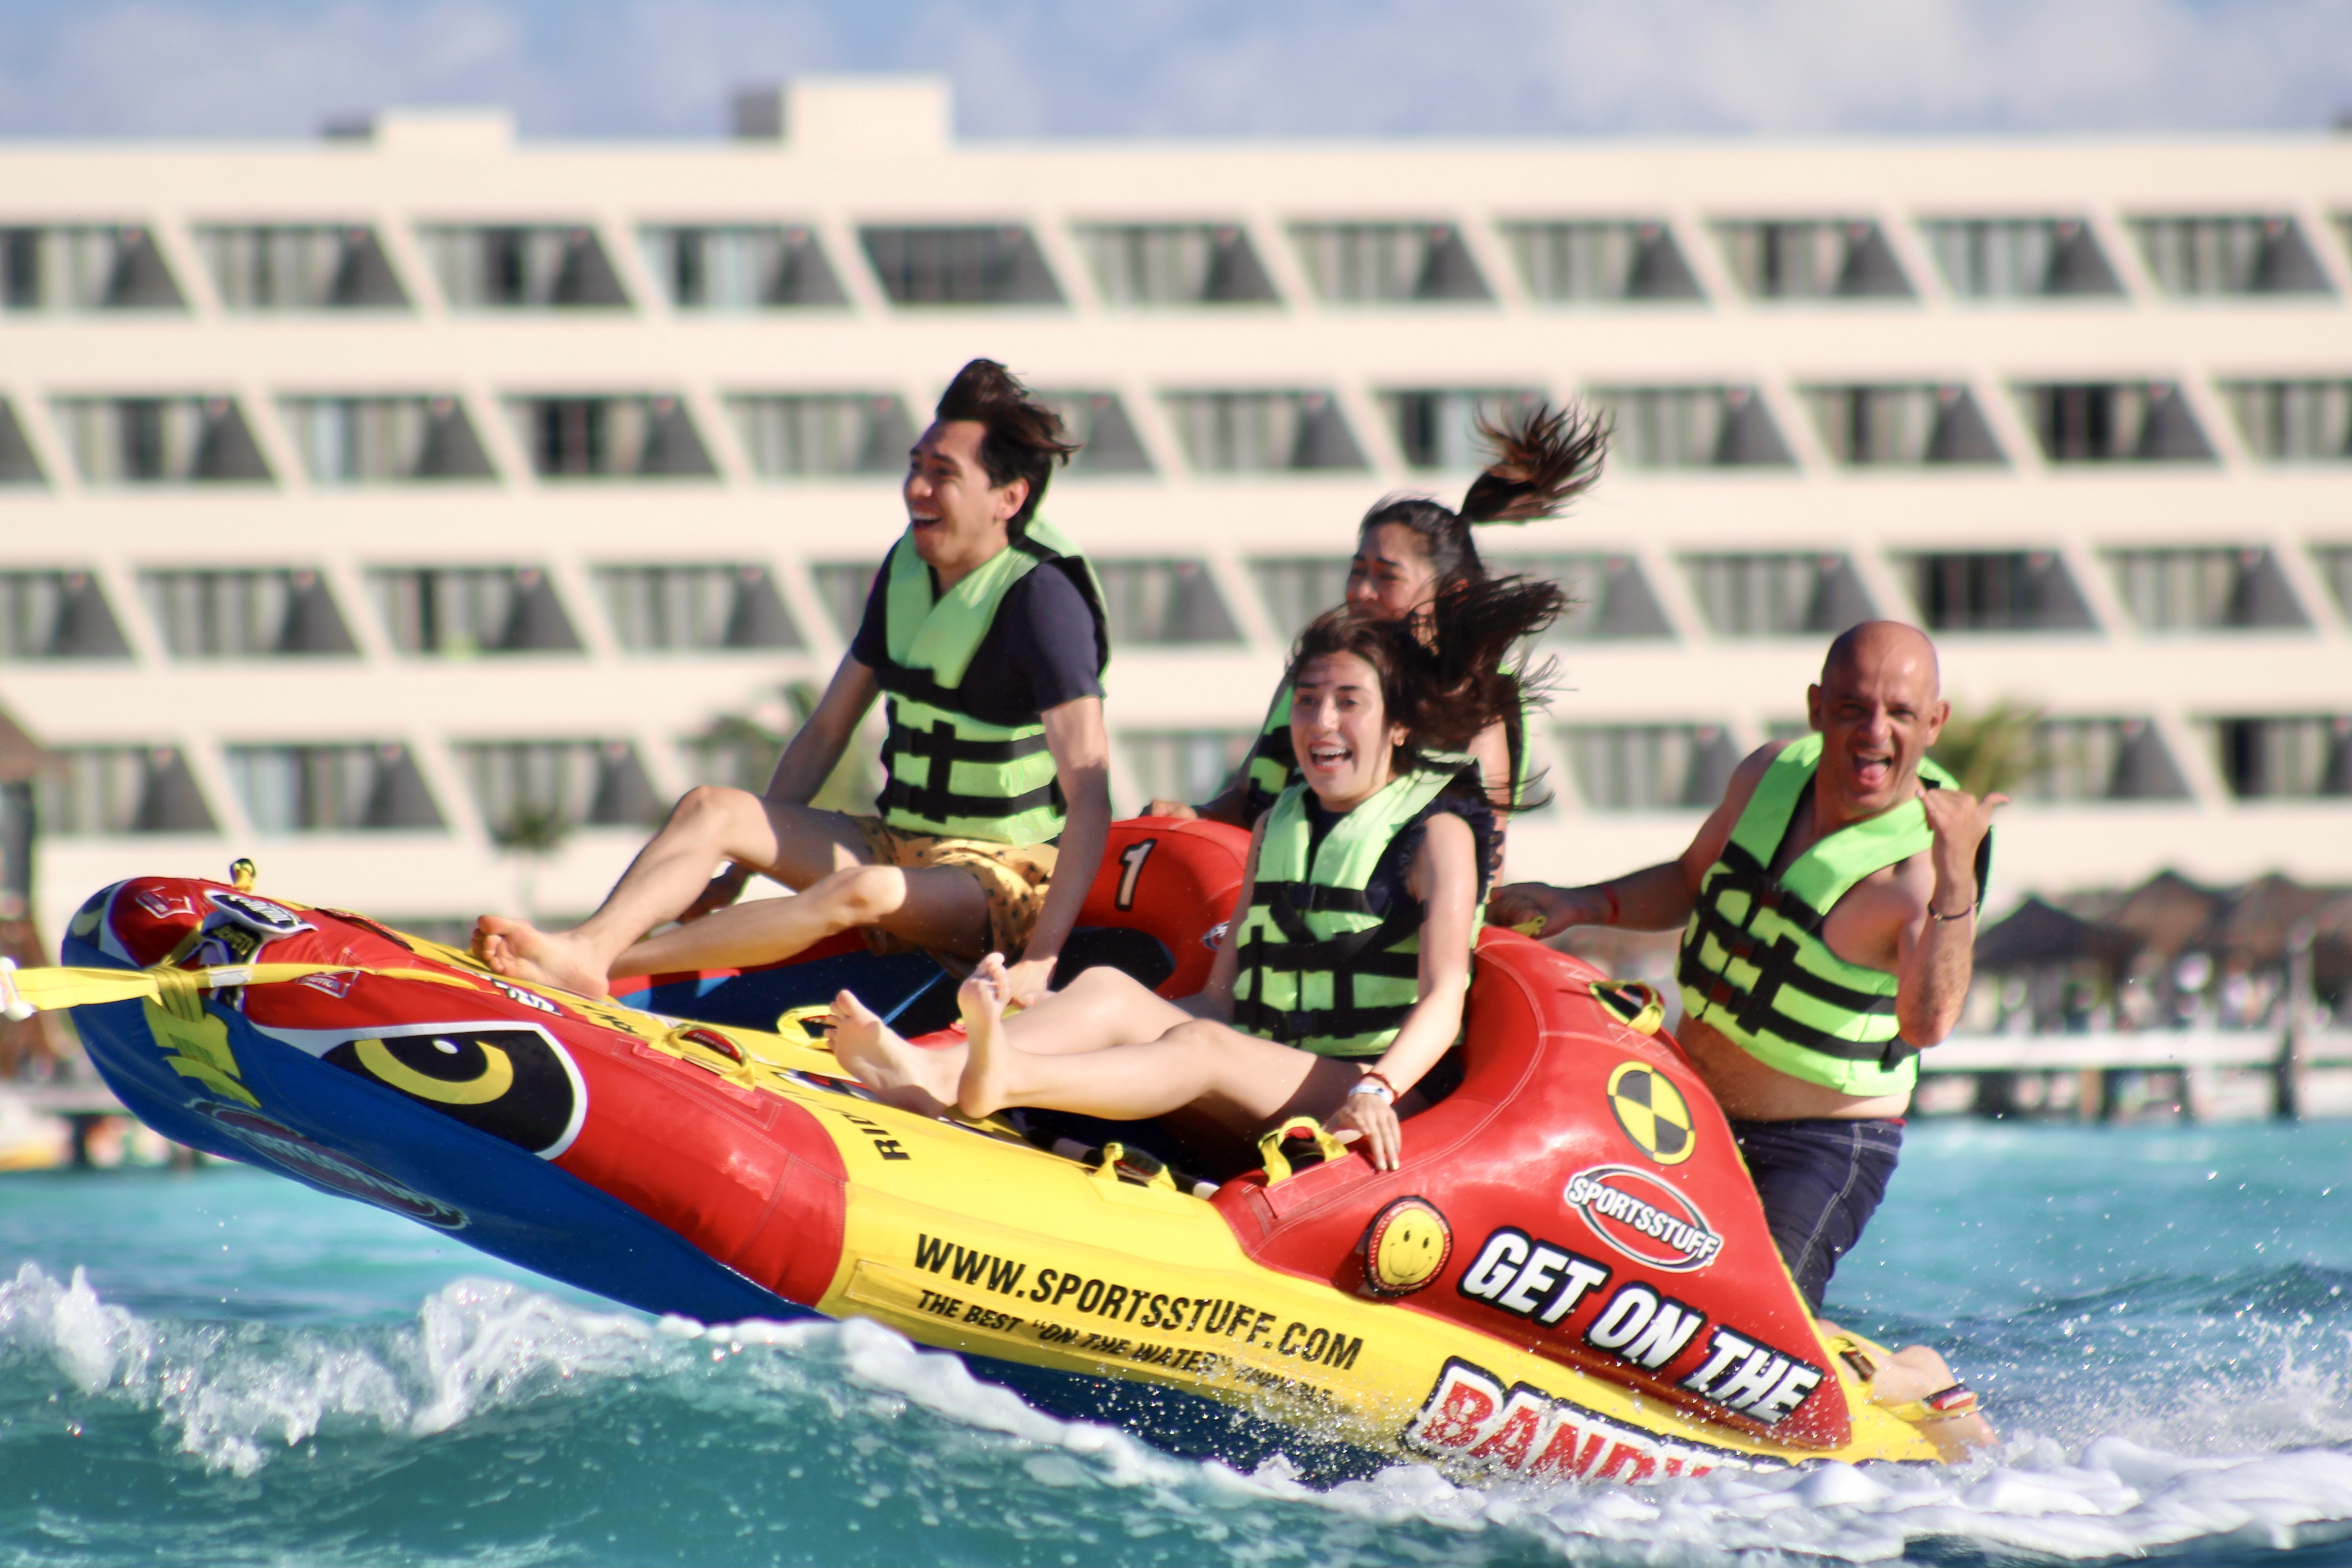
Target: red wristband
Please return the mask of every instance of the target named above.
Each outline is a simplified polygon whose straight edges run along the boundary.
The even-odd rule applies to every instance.
[[[1601,891],[1608,901],[1609,910],[1607,924],[1614,926],[1619,923],[1621,917],[1621,910],[1619,900],[1612,885],[1607,883],[1594,885]]]

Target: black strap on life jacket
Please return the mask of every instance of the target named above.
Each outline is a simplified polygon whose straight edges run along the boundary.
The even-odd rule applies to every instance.
[[[944,823],[957,817],[1007,818],[1043,806],[1066,806],[1057,775],[1040,787],[1010,797],[975,795],[955,792],[949,787],[952,763],[959,760],[995,763],[1013,762],[1049,750],[1044,734],[1007,741],[973,741],[957,736],[945,720],[927,731],[891,723],[882,751],[887,763],[903,756],[929,758],[925,784],[912,784],[893,767],[876,805],[882,814],[899,808],[927,820]]]
[[[1738,1028],[1751,1036],[1767,1032],[1818,1053],[1844,1060],[1874,1061],[1891,1071],[1917,1049],[1898,1039],[1878,1044],[1848,1040],[1790,1016],[1777,1008],[1778,994],[1786,988],[1860,1015],[1893,1015],[1896,997],[1858,991],[1812,973],[1799,963],[1796,939],[1786,934],[1768,943],[1746,930],[1759,910],[1770,910],[1818,940],[1824,921],[1822,914],[1779,884],[1748,851],[1736,843],[1726,844],[1721,868],[1709,880],[1696,911],[1697,930],[1684,942],[1676,979],[1702,994],[1709,1005],[1732,1011]],[[1731,891],[1746,892],[1750,901],[1742,923],[1735,925],[1721,913],[1720,895]],[[1744,961],[1759,971],[1754,984],[1743,994],[1725,974],[1733,960]],[[1722,969],[1709,971],[1700,957],[1709,934],[1726,953]]]

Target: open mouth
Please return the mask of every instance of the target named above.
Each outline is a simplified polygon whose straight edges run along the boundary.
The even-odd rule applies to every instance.
[[[1352,758],[1352,750],[1338,743],[1316,743],[1308,747],[1306,758],[1307,765],[1320,772],[1335,771],[1344,767]]]
[[[937,514],[926,514],[916,512],[909,512],[909,521],[912,526],[919,529],[936,525],[943,520]]]
[[[1892,779],[1895,761],[1891,755],[1866,753],[1853,756],[1851,764],[1852,773],[1857,786],[1866,792],[1874,792],[1885,787]]]

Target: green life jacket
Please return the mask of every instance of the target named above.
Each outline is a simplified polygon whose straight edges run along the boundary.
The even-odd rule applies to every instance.
[[[1702,1020],[1765,1064],[1798,1079],[1862,1097],[1908,1092],[1916,1079],[1916,1047],[1901,1040],[1895,1015],[1897,983],[1895,974],[1849,963],[1834,954],[1821,935],[1825,918],[1842,897],[1865,876],[1927,849],[1934,840],[1917,798],[1828,835],[1775,877],[1769,870],[1819,766],[1822,741],[1817,732],[1790,743],[1775,758],[1743,811],[1719,859],[1706,872],[1681,945],[1677,977],[1686,1017]],[[1929,787],[1956,787],[1948,773],[1924,759],[1917,773]],[[1980,889],[1990,847],[1990,837],[1979,855]]]
[[[1245,809],[1252,818],[1262,816],[1298,776],[1290,727],[1294,691],[1286,680],[1277,691],[1244,766],[1244,778],[1247,792]],[[1526,738],[1540,710],[1531,699],[1523,702],[1517,722],[1505,721],[1510,772],[1512,809],[1529,797],[1530,752]],[[1467,767],[1472,759],[1433,756],[1426,760],[1432,764],[1455,759]]]
[[[1243,914],[1236,936],[1235,1028],[1325,1057],[1369,1057],[1384,1052],[1419,997],[1420,932],[1426,913],[1421,900],[1401,897],[1383,917],[1373,914],[1365,891],[1384,854],[1399,834],[1439,807],[1439,796],[1457,777],[1452,773],[1417,771],[1400,778],[1335,822],[1309,860],[1311,832],[1304,782],[1286,786],[1268,816],[1255,868],[1252,904]],[[1472,923],[1474,937],[1484,914],[1484,870]]]
[[[1033,518],[1022,535],[939,597],[930,569],[903,537],[883,565],[886,659],[874,672],[889,699],[882,760],[889,778],[877,803],[885,823],[903,830],[1011,844],[1036,844],[1055,839],[1065,826],[1066,803],[1042,722],[1007,726],[981,721],[966,711],[959,693],[971,663],[1011,587],[1043,565],[1061,570],[1082,593],[1094,617],[1098,672],[1108,663],[1108,636],[1099,584],[1072,541],[1040,518]]]

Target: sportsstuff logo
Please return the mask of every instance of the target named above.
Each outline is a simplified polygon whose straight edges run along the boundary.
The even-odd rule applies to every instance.
[[[1569,1178],[1562,1200],[1579,1214],[1594,1235],[1619,1253],[1650,1268],[1671,1272],[1693,1271],[1711,1265],[1721,1250],[1723,1240],[1699,1209],[1675,1187],[1645,1172],[1621,1164],[1591,1167]]]

